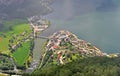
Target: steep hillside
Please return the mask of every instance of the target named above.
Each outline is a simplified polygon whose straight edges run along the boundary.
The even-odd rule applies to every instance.
[[[44,0],[0,0],[0,10],[1,8],[0,13],[0,18],[4,19],[9,18],[24,18],[29,17],[35,15],[45,15],[53,11],[52,10],[52,9],[47,6],[46,4],[50,4],[54,1],[52,0],[48,0],[50,1],[46,0],[42,1]]]
[[[36,70],[35,72],[30,75],[29,74],[25,74],[22,76],[120,76],[120,57],[116,58],[112,58],[100,57],[91,57],[93,58],[79,59],[73,62],[69,63],[65,65],[57,66],[56,65],[48,66],[40,70]]]

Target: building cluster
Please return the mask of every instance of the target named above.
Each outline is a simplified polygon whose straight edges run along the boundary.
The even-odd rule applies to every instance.
[[[61,42],[61,41],[65,40],[66,41],[70,40],[69,39],[70,32],[66,31],[66,33],[63,29],[63,31],[60,31],[55,33],[51,36],[49,41],[47,45],[47,48],[50,50],[54,50],[58,48],[59,48],[59,46]]]
[[[42,31],[46,29],[46,27],[47,29],[50,24],[50,21],[49,21],[38,16],[34,16],[30,18],[28,18],[29,23],[30,21],[30,26],[33,31],[34,38],[36,36],[37,34],[37,33]]]
[[[61,50],[61,45],[67,43],[68,42],[73,46],[70,46],[76,48],[71,50],[73,51],[71,52],[75,52],[77,49],[77,52],[83,55],[92,56],[103,56],[103,54],[99,49],[87,42],[83,40],[77,38],[77,36],[69,32],[69,31],[62,30],[60,31],[59,31],[55,33],[51,36],[50,35],[50,39],[47,45],[47,51],[52,51],[50,50],[54,51],[57,56],[57,62],[61,63],[59,64],[64,64],[65,57],[65,53],[67,53],[67,49],[63,48]]]
[[[37,67],[38,64],[39,66],[39,60],[33,60],[33,61],[30,66],[26,71],[26,73],[33,72]]]

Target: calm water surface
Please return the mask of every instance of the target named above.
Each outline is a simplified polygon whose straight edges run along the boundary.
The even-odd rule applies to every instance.
[[[65,29],[70,31],[77,35],[78,37],[87,41],[93,44],[99,48],[103,51],[107,52],[108,53],[113,53],[120,52],[120,17],[120,1],[118,0],[56,0],[56,2],[52,5],[51,6],[54,10],[54,12],[48,15],[47,14],[47,19],[48,18],[52,21],[53,25],[48,29],[44,32],[43,31],[43,35],[47,35],[48,36],[54,32],[61,29]],[[47,32],[50,31],[51,29],[51,32]]]

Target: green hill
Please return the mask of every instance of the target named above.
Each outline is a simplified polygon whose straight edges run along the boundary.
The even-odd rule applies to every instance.
[[[37,70],[31,74],[29,75],[30,74],[25,74],[22,76],[120,76],[120,57],[116,58],[99,57],[98,57],[93,57],[89,58],[83,59],[78,59],[70,63],[68,63],[65,65],[55,66],[57,65],[51,65],[38,70]]]

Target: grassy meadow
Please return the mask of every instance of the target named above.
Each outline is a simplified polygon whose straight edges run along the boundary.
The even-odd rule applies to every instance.
[[[12,38],[13,35],[18,35],[24,32],[24,31],[28,31],[30,34],[31,30],[29,29],[30,28],[28,23],[22,23],[23,21],[20,21],[20,20],[11,20],[11,21],[4,22],[5,25],[4,26],[7,28],[9,25],[12,25],[12,28],[11,29],[9,29],[9,31],[6,29],[6,31],[4,30],[4,31],[2,31],[0,30],[0,53],[4,53],[4,54],[7,54],[10,53],[9,49],[8,49],[9,40]],[[12,24],[13,24],[13,25]]]
[[[28,41],[24,43],[22,47],[17,49],[17,51],[12,54],[15,59],[16,62],[20,65],[24,65],[24,64],[28,58],[28,57],[30,53],[30,41]]]
[[[1,53],[13,56],[15,60],[17,63],[18,64],[23,65],[28,57],[30,53],[30,41],[29,40],[25,42],[22,43],[22,47],[19,47],[15,52],[11,53],[11,49],[10,51],[8,43],[9,45],[10,42],[8,41],[14,37],[12,36],[19,36],[16,38],[19,38],[14,40],[15,39],[13,39],[15,43],[19,42],[18,41],[23,39],[24,37],[23,35],[21,38],[22,33],[26,31],[27,31],[27,34],[25,36],[27,37],[31,32],[31,30],[28,22],[24,20],[15,19],[17,20],[12,20],[4,22],[2,21],[4,24],[4,28],[3,29],[5,30],[0,30],[0,53]]]

